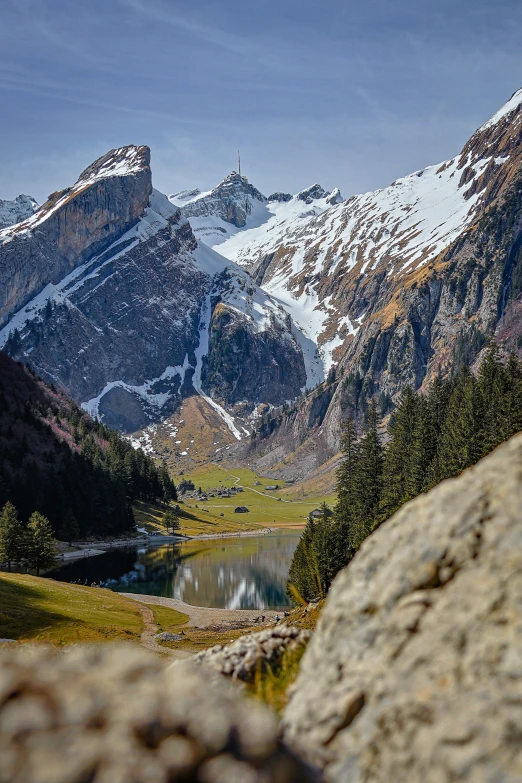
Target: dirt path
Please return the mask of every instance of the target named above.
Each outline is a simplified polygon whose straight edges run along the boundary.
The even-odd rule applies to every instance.
[[[178,628],[186,627],[205,628],[211,626],[240,620],[255,623],[257,619],[262,616],[268,621],[274,621],[278,612],[271,610],[257,610],[223,609],[192,606],[178,599],[149,595],[126,593],[120,594],[139,603],[157,605],[168,607],[189,615],[189,621],[183,626]],[[144,607],[149,612],[153,624],[152,611]]]
[[[158,626],[155,624],[152,610],[141,602],[137,601],[139,610],[142,616],[144,627],[140,639],[141,645],[146,649],[152,652],[167,656],[173,659],[183,659],[191,656],[189,653],[184,651],[170,648],[161,645],[153,638],[158,631]]]

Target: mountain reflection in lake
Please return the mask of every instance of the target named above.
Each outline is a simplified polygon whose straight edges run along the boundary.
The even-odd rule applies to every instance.
[[[113,550],[102,555],[73,562],[49,574],[53,578],[65,581],[97,582],[111,580],[110,587],[115,590],[177,598],[194,605],[235,609],[281,609],[290,605],[285,590],[290,563],[300,535],[300,531],[280,531],[269,535],[209,540],[193,540],[179,544],[152,545]]]

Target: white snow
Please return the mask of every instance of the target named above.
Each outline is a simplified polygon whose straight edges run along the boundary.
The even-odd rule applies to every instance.
[[[258,257],[262,254],[273,252],[283,241],[288,232],[296,230],[299,226],[304,225],[312,218],[324,212],[329,206],[325,198],[315,200],[312,204],[308,205],[294,196],[290,202],[269,202],[263,205],[266,219],[262,222],[258,220],[255,225],[248,225],[240,230],[233,226],[227,239],[214,245],[218,252],[239,264],[248,263],[254,256]],[[262,214],[258,213],[258,219]]]
[[[119,387],[136,394],[149,403],[157,408],[161,409],[170,396],[170,392],[154,393],[153,386],[160,381],[173,379],[178,374],[182,385],[186,371],[190,366],[188,360],[188,356],[185,356],[184,364],[179,366],[169,366],[165,370],[158,378],[150,379],[139,385],[132,385],[120,380],[108,382],[97,396],[81,404],[81,407],[89,413],[94,418],[98,417],[100,403],[105,394],[114,388]]]

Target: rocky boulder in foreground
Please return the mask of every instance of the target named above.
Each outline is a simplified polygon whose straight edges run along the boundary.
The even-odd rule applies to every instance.
[[[457,479],[449,480],[405,506],[364,543],[354,560],[335,580],[313,638],[307,650],[284,717],[285,737],[304,757],[326,768],[326,779],[332,783],[396,783],[415,780],[424,783],[522,781],[522,437],[520,433]]]
[[[0,652],[0,782],[5,783],[163,783],[178,781],[188,783],[313,783],[315,775],[282,745],[277,736],[277,726],[270,712],[253,701],[239,699],[230,686],[211,684],[193,666],[186,664],[169,669],[151,655],[137,649],[109,645],[96,648],[80,647],[58,656],[49,649],[29,648]]]

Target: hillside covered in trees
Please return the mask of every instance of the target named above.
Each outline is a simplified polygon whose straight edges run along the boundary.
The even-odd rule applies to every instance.
[[[289,594],[310,600],[326,593],[334,577],[353,557],[365,538],[409,500],[430,489],[444,479],[456,476],[490,452],[498,445],[522,429],[522,362],[512,354],[504,364],[494,344],[488,351],[476,377],[466,365],[445,383],[437,377],[426,394],[405,389],[390,421],[387,442],[381,436],[376,402],[368,408],[365,430],[360,438],[353,419],[345,421],[343,441],[344,459],[337,473],[337,503],[333,512],[324,505],[322,517],[309,520],[296,550],[289,574]]]
[[[33,375],[29,369],[0,352],[0,509],[8,500],[15,506],[25,523],[36,510],[48,518],[57,537],[67,539],[88,536],[105,536],[121,534],[133,527],[134,522],[131,504],[135,500],[171,499],[175,497],[175,487],[165,466],[158,467],[150,457],[135,449],[117,433],[92,419],[71,400]]]

